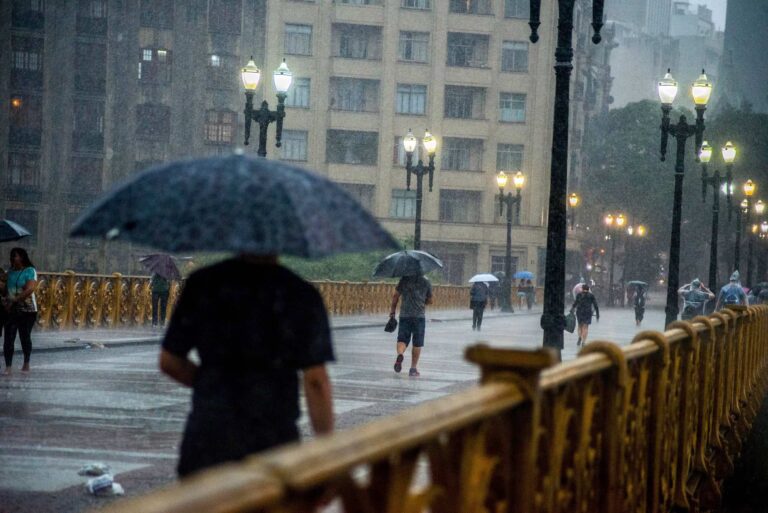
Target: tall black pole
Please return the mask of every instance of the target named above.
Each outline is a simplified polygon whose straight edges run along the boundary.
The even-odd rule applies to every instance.
[[[717,170],[714,172],[712,185],[713,191],[712,222],[711,231],[710,257],[709,268],[709,282],[707,285],[711,291],[717,291],[717,270],[718,248],[718,233],[719,211],[719,198],[720,176]]]
[[[615,298],[614,295],[614,276],[615,258],[616,234],[610,234],[611,240],[611,254],[609,276],[609,301],[609,307],[613,307]]]
[[[416,208],[415,217],[414,240],[414,249],[419,250],[421,249],[421,222],[422,212],[423,190],[423,173],[416,173],[417,186],[416,195]]]
[[[734,246],[735,259],[734,270],[740,270],[740,253],[741,243],[742,221],[742,209],[740,205],[737,207],[736,222],[735,247]]]
[[[514,308],[512,302],[512,295],[511,291],[512,285],[511,258],[512,260],[511,249],[512,212],[511,201],[505,200],[507,213],[506,226],[506,248],[504,270],[504,285],[502,307],[502,312],[514,312]]]
[[[751,231],[751,210],[752,206],[750,200],[750,205],[746,215],[746,235],[748,239],[747,269],[747,275],[746,286],[752,289],[753,266],[753,254],[755,234]]]
[[[407,189],[410,190],[410,174],[415,175],[417,188],[414,234],[414,249],[421,250],[421,226],[422,214],[423,192],[423,178],[428,173],[430,178],[429,185],[429,190],[432,191],[434,170],[434,154],[429,154],[429,163],[426,167],[421,159],[414,168],[412,165],[412,152],[406,152],[406,167]]]

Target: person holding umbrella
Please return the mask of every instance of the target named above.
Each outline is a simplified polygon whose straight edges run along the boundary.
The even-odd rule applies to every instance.
[[[37,286],[37,272],[25,249],[17,247],[11,250],[10,255],[11,269],[7,275],[8,298],[6,305],[8,316],[4,329],[4,356],[6,367],[5,374],[10,376],[16,336],[17,332],[21,343],[23,355],[23,361],[22,372],[29,372],[32,347],[31,332],[37,319],[37,304],[35,294]]]
[[[600,317],[598,305],[594,295],[590,291],[590,286],[586,283],[582,285],[581,290],[576,297],[571,309],[571,313],[575,311],[578,324],[578,334],[577,347],[586,343],[589,327],[593,313],[598,321]]]
[[[645,308],[646,302],[646,294],[645,287],[641,285],[637,285],[634,289],[633,302],[634,310],[635,314],[636,326],[640,326],[644,317]]]
[[[480,331],[482,323],[484,312],[488,302],[489,294],[490,293],[488,284],[473,277],[470,281],[472,284],[470,291],[470,308],[473,312],[472,329]]]

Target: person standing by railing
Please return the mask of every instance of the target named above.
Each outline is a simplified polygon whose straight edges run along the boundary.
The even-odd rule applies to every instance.
[[[152,306],[152,328],[158,327],[158,320],[160,328],[165,326],[166,316],[170,290],[170,282],[158,273],[154,273],[150,279],[150,283]]]
[[[681,320],[689,320],[699,315],[703,315],[706,303],[716,297],[697,277],[689,284],[684,285],[678,290],[678,294],[683,298],[684,302],[683,310],[681,316]]]
[[[731,276],[728,284],[724,285],[719,292],[715,309],[719,310],[727,305],[738,305],[749,306],[749,302],[740,282],[740,274],[737,269]]]
[[[12,248],[10,255],[11,269],[8,273],[8,300],[7,304],[8,318],[4,331],[4,356],[6,367],[4,374],[10,375],[16,336],[18,332],[24,358],[21,372],[29,372],[32,346],[31,332],[37,319],[37,304],[35,294],[37,286],[37,272],[26,251],[22,248]]]

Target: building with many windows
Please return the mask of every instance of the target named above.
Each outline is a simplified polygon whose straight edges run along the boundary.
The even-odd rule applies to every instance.
[[[242,144],[243,96],[239,86],[239,69],[250,55],[268,73],[285,58],[295,77],[288,95],[282,148],[276,149],[271,127],[267,157],[284,159],[327,175],[358,198],[389,230],[404,239],[413,235],[416,190],[407,190],[402,138],[410,128],[419,136],[428,128],[439,140],[434,191],[424,193],[422,246],[443,258],[445,280],[463,284],[474,272],[503,270],[506,220],[498,215],[496,172],[523,172],[527,177],[519,222],[513,229],[513,267],[542,273],[545,250],[554,82],[555,4],[543,1],[541,41],[529,44],[528,0],[188,0],[78,0],[70,2],[12,0],[0,6],[0,70],[0,95],[6,100],[0,118],[0,212],[30,227],[37,236],[30,242],[41,269],[130,270],[139,249],[116,244],[67,240],[65,232],[80,210],[112,184],[141,169],[170,159],[231,152]],[[584,59],[575,63],[574,92],[596,112],[608,105],[604,84],[607,62],[584,47]],[[587,39],[591,8],[579,5],[576,36]],[[575,98],[572,137],[580,135],[587,115]],[[263,79],[255,100],[275,102],[273,84]],[[577,177],[582,162],[577,157],[571,167]]]

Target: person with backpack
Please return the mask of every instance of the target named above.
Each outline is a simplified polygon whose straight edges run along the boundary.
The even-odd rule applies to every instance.
[[[684,301],[681,317],[682,320],[689,320],[699,315],[703,315],[704,311],[704,307],[708,301],[714,299],[715,295],[705,286],[701,282],[697,277],[691,283],[684,285],[678,290],[678,294]]]
[[[722,309],[725,305],[737,305],[750,306],[746,295],[740,283],[740,275],[737,269],[731,276],[728,284],[722,287],[719,293],[715,309],[718,310]]]
[[[634,308],[635,314],[636,326],[640,326],[641,323],[644,317],[645,306],[646,302],[646,292],[644,286],[638,286],[636,290],[632,291],[634,292],[632,300]]]
[[[586,344],[589,326],[593,315],[593,310],[598,322],[600,317],[598,304],[595,296],[591,293],[589,284],[582,284],[581,292],[578,293],[571,309],[571,313],[575,311],[578,325],[578,333],[579,337],[577,341],[577,346]]]

